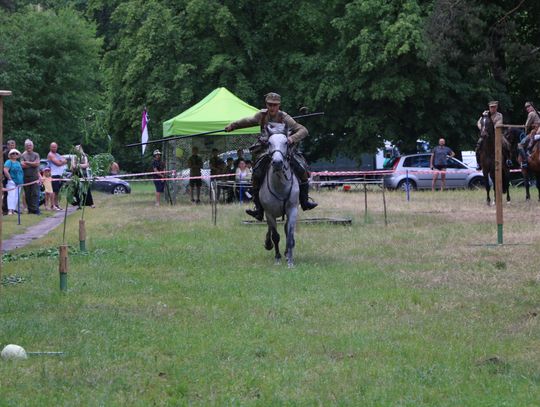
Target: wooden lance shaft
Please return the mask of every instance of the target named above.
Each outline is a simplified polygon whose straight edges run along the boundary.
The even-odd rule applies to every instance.
[[[82,252],[86,252],[86,248],[85,243],[86,239],[85,222],[83,219],[80,219],[79,222],[79,235],[80,251]]]
[[[3,144],[3,100],[4,96],[9,96],[12,94],[11,91],[4,90],[0,90],[0,146],[4,145]],[[3,253],[2,242],[2,228],[3,216],[0,216],[0,282],[2,277],[2,261],[1,257]],[[0,159],[0,166],[3,170],[4,165],[3,158],[3,153]],[[0,193],[0,197],[3,201],[3,189]],[[0,286],[1,288],[1,283]]]
[[[502,178],[502,158],[502,127],[497,126],[495,130],[495,195],[496,209],[497,231],[497,244],[503,244],[503,214],[502,197],[503,193],[502,186],[503,185]]]
[[[59,248],[59,264],[60,286],[60,290],[64,292],[67,291],[67,284],[68,262],[68,245],[60,245]]]

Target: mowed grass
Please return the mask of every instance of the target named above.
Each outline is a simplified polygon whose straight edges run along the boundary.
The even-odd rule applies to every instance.
[[[485,207],[483,191],[416,192],[408,203],[401,192],[387,193],[389,226],[384,225],[381,192],[373,191],[368,194],[369,212],[364,218],[364,195],[360,192],[325,191],[313,194],[321,207],[300,217],[350,217],[352,226],[297,224],[296,268],[273,265],[273,253],[263,250],[265,226],[243,224],[245,205],[220,205],[216,227],[212,224],[209,204],[154,207],[151,187],[136,185],[130,197],[95,194],[98,208],[86,211],[88,255],[72,254],[69,259],[68,293],[59,293],[58,258],[34,258],[3,264],[3,275],[17,274],[26,278],[26,283],[1,288],[0,344],[17,343],[29,351],[64,351],[64,356],[33,356],[22,362],[0,361],[0,405],[92,405],[264,405],[469,406],[533,406],[540,401],[540,275],[537,263],[540,238],[537,222],[540,203],[523,201],[523,190],[513,189],[514,204],[505,208],[505,246],[487,246],[496,242],[495,208]],[[59,228],[20,253],[58,246],[63,231]],[[78,248],[78,219],[76,214],[69,217],[68,242]]]

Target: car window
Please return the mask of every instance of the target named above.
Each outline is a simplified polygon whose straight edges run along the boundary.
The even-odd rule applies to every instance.
[[[453,158],[449,158],[448,161],[448,168],[461,169],[467,169],[467,167],[466,166],[455,159]]]
[[[428,155],[419,155],[415,156],[410,156],[405,158],[403,165],[403,167],[424,168],[429,168],[430,160],[430,156]]]

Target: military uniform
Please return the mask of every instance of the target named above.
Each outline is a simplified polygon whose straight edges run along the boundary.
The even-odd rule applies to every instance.
[[[257,142],[249,148],[253,156],[257,158],[253,168],[252,183],[254,202],[256,206],[255,210],[246,210],[246,212],[261,221],[264,213],[259,201],[258,192],[264,176],[271,161],[271,156],[266,152],[268,139],[265,128],[268,123],[284,123],[291,132],[288,138],[293,144],[297,144],[308,135],[307,129],[302,125],[298,123],[289,115],[285,112],[278,110],[276,114],[272,115],[268,109],[262,109],[253,116],[242,119],[231,123],[225,130],[232,131],[236,129],[252,127],[259,125],[261,133]],[[294,152],[291,158],[291,166],[300,183],[300,203],[303,210],[309,210],[316,207],[317,203],[309,201],[308,193],[309,185],[309,175],[307,163],[302,155],[294,149]],[[266,96],[266,102],[280,103],[281,99],[276,93],[271,93]]]
[[[534,107],[531,102],[525,102],[525,108],[527,109],[532,106],[532,110],[528,114],[527,119],[525,125],[525,132],[526,136],[518,145],[518,152],[522,159],[521,165],[523,169],[528,167],[528,155],[527,151],[534,145],[533,139],[535,135],[540,124],[540,117],[538,113]]]
[[[482,118],[485,114],[489,114],[494,126],[501,125],[503,124],[503,115],[499,112],[490,113],[488,109],[488,111],[484,111],[483,115],[478,119],[477,124],[478,129],[481,130],[481,124]],[[479,152],[484,138],[480,135],[475,148],[475,152],[477,164],[477,169],[479,170],[481,169],[480,162],[480,156]],[[498,106],[498,102],[494,101],[488,103],[488,107]]]

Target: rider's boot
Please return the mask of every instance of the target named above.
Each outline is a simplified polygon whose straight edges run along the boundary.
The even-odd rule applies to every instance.
[[[264,217],[264,209],[263,209],[259,199],[259,190],[254,188],[252,190],[253,200],[255,205],[255,209],[247,209],[246,212],[249,215],[253,217],[259,221],[262,221]]]
[[[520,157],[521,155],[521,168],[525,169],[528,168],[528,158],[527,153],[524,148],[520,148],[519,151]]]
[[[309,200],[308,192],[309,188],[309,182],[302,182],[300,184],[299,197],[301,206],[304,211],[313,209],[319,205],[315,202]]]

